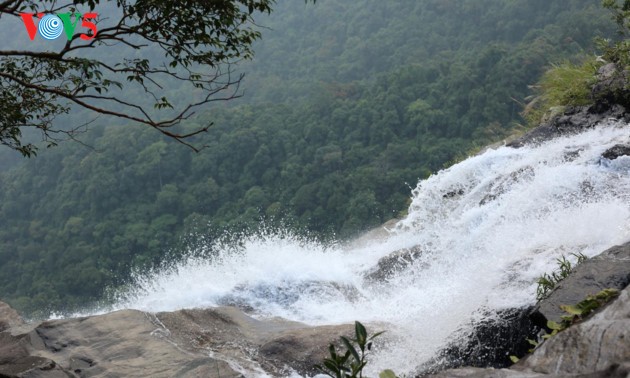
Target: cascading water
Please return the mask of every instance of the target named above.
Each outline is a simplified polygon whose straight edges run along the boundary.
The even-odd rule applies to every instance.
[[[607,124],[581,134],[556,139],[538,146],[517,149],[502,147],[468,159],[421,182],[414,191],[408,217],[399,223],[386,240],[376,241],[362,247],[325,246],[284,235],[269,235],[246,239],[238,250],[228,249],[211,259],[190,258],[167,271],[138,278],[134,289],[117,307],[156,311],[234,304],[241,306],[257,317],[278,316],[315,325],[354,322],[375,323],[388,330],[384,345],[379,347],[368,368],[372,374],[385,368],[393,368],[399,374],[411,373],[446,344],[456,331],[467,328],[483,307],[494,311],[534,304],[537,277],[556,268],[554,259],[579,252],[591,257],[612,246],[630,240],[630,156],[611,161],[600,157],[612,145],[630,142],[630,129],[627,125]],[[382,258],[400,249],[413,247],[419,252],[406,257],[412,260],[400,271],[379,282],[366,278]]]

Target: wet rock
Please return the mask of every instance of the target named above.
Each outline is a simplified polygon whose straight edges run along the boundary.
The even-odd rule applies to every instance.
[[[552,320],[560,323],[561,317],[566,314],[560,309],[560,305],[568,305],[575,304],[583,300],[589,295],[593,295],[606,288],[623,289],[630,283],[630,242],[620,246],[615,246],[588,260],[577,266],[572,274],[560,282],[547,298],[538,303],[531,316],[533,322],[541,327],[546,327],[547,321]]]
[[[630,316],[630,287],[621,292],[619,298],[582,323],[576,324],[545,341],[530,355],[520,361],[509,369],[497,369],[464,368],[448,370],[428,376],[437,378],[456,377],[464,377],[475,378],[479,377],[532,378],[547,377],[552,378],[627,378],[630,374]]]
[[[464,190],[460,188],[461,189],[456,189],[448,192],[443,195],[444,200],[445,199],[454,198],[462,195],[466,192]]]
[[[473,329],[465,338],[465,342],[461,341],[461,336],[450,346],[441,351],[436,361],[441,361],[428,368],[433,371],[465,366],[502,368],[512,365],[509,355],[525,355],[532,347],[526,339],[535,339],[540,328],[535,326],[529,318],[530,308],[504,310],[497,313],[486,312],[479,317],[483,320],[473,325]]]
[[[630,145],[626,144],[618,144],[614,146],[605,151],[602,155],[603,158],[610,160],[614,160],[621,156],[630,156]]]
[[[564,160],[565,162],[569,162],[573,161],[579,157],[581,152],[585,149],[581,148],[578,148],[578,149],[566,151],[564,154]]]
[[[422,255],[422,250],[418,245],[410,248],[406,248],[393,252],[379,260],[376,265],[365,274],[364,278],[366,281],[374,283],[379,282],[384,282],[391,279],[397,274],[415,264]]]
[[[492,183],[490,187],[487,190],[488,193],[480,200],[479,205],[482,206],[497,199],[500,196],[509,190],[512,186],[525,180],[531,180],[535,174],[533,168],[529,166],[520,169],[507,175],[504,175],[498,178],[496,182]]]

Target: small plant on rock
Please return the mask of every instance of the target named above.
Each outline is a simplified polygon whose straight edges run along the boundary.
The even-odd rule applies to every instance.
[[[574,267],[568,259],[564,256],[562,256],[555,261],[557,261],[558,269],[550,274],[544,273],[537,281],[537,288],[536,299],[539,301],[547,297],[559,282],[568,277]],[[573,256],[577,258],[577,265],[578,265],[585,261],[587,257],[581,253],[572,253]]]
[[[546,335],[542,338],[548,338],[569,327],[570,326],[583,320],[594,311],[603,306],[619,295],[619,291],[615,289],[609,288],[601,291],[594,295],[590,295],[575,305],[561,305],[560,308],[568,314],[563,316],[560,324],[551,320],[547,322],[547,327],[551,329],[553,333]]]
[[[582,321],[594,311],[607,304],[619,295],[619,290],[610,288],[601,291],[593,295],[588,295],[585,299],[574,305],[561,305],[560,307],[567,315],[562,316],[560,322],[556,322],[551,320],[547,320],[547,326],[551,331],[551,333],[544,334],[540,342],[528,339],[526,340],[534,347],[527,352],[532,353],[536,348],[546,340],[554,336],[574,324]],[[513,355],[509,357],[513,363],[517,363],[521,359]]]
[[[330,356],[324,359],[322,365],[315,365],[315,368],[324,374],[334,378],[363,378],[363,370],[367,363],[366,357],[372,346],[372,340],[384,332],[378,332],[369,336],[366,329],[360,322],[355,321],[355,339],[350,339],[344,336],[340,337],[346,351],[340,354],[338,353],[334,344],[330,344],[329,349]]]

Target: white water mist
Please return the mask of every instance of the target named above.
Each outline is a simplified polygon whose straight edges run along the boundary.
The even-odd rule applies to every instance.
[[[630,158],[624,157],[611,161],[601,158],[601,154],[614,144],[630,142],[630,129],[619,125],[606,125],[577,135],[560,138],[538,146],[517,149],[502,147],[468,159],[421,182],[414,191],[408,217],[399,223],[388,238],[359,248],[322,245],[286,235],[267,235],[244,240],[239,250],[227,249],[211,259],[191,258],[164,272],[137,278],[136,286],[117,307],[156,311],[234,304],[250,307],[257,317],[278,316],[315,325],[346,323],[358,320],[388,330],[369,367],[372,374],[385,368],[394,368],[398,374],[409,374],[446,344],[457,330],[466,329],[484,308],[492,310],[525,306],[534,303],[537,277],[556,268],[554,259],[579,252],[591,257],[612,246],[630,240]],[[408,268],[385,282],[367,282],[364,277],[380,259],[394,251],[417,246],[423,252]]]

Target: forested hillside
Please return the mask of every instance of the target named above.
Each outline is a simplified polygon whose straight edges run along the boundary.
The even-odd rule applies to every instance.
[[[613,36],[614,25],[597,0],[529,0],[442,0],[352,1],[318,0],[315,5],[283,0],[268,19],[258,20],[265,28],[254,61],[241,66],[248,76],[243,84],[244,98],[208,110],[187,126],[213,121],[215,126],[198,141],[208,146],[197,154],[147,128],[114,124],[94,128],[81,138],[85,145],[69,142],[45,151],[21,165],[0,173],[0,297],[25,312],[69,310],[102,297],[105,288],[125,284],[132,269],[151,268],[195,245],[197,236],[216,237],[226,230],[254,229],[263,221],[269,225],[279,224],[326,239],[346,238],[404,213],[412,185],[473,149],[511,134],[521,121],[519,114],[529,87],[551,63],[594,54],[592,35]]]

